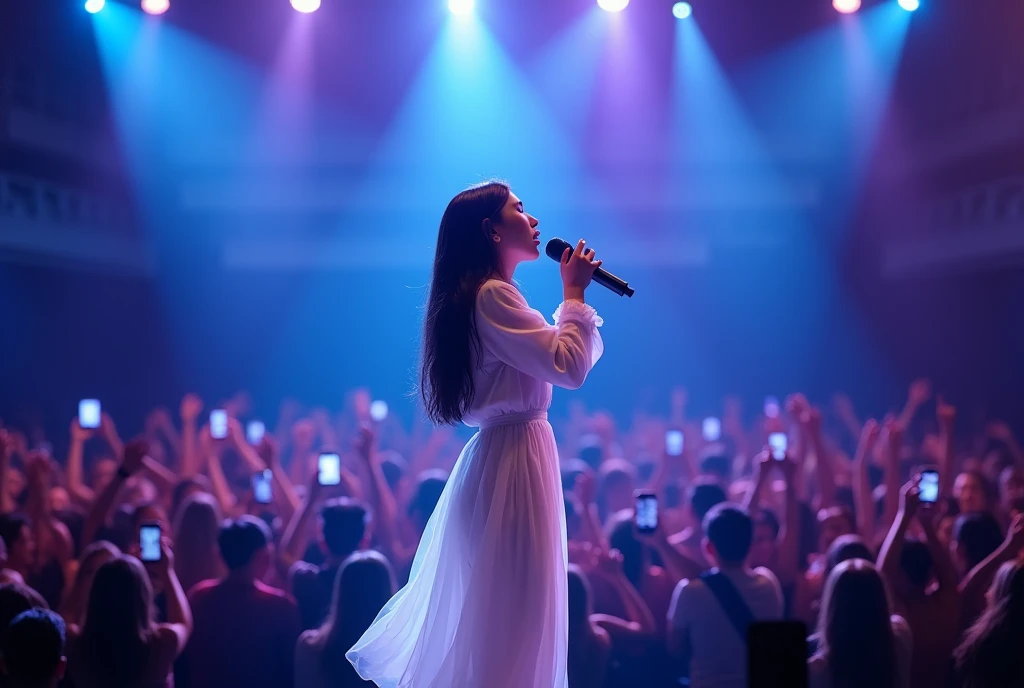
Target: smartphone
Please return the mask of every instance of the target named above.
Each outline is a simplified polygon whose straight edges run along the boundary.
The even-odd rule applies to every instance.
[[[161,525],[154,523],[141,524],[139,537],[140,559],[143,562],[156,562],[161,560]]]
[[[273,498],[272,481],[273,476],[270,468],[252,475],[252,481],[253,497],[256,502],[262,504],[268,504],[272,502]]]
[[[785,432],[774,432],[769,435],[769,447],[771,452],[772,458],[777,461],[781,461],[785,460],[788,447],[788,438]]]
[[[678,430],[668,430],[665,435],[665,450],[667,455],[672,456],[681,456],[683,452],[684,442],[684,437],[682,431]]]
[[[265,434],[265,425],[262,421],[256,420],[248,422],[246,429],[247,442],[252,445],[258,445],[262,440]]]
[[[209,419],[210,429],[212,438],[217,440],[226,439],[228,432],[228,421],[226,411],[222,409],[216,409],[211,411]]]
[[[375,422],[382,422],[387,418],[389,410],[386,402],[382,400],[376,400],[371,403],[369,411],[371,420]]]
[[[938,471],[934,469],[926,469],[921,472],[921,477],[919,485],[919,498],[922,503],[933,503],[937,502],[939,494],[939,478]]]
[[[318,481],[320,485],[324,486],[339,485],[341,480],[340,471],[340,456],[336,453],[320,453],[318,461]]]
[[[721,424],[719,419],[714,417],[708,417],[703,422],[703,437],[706,442],[717,442],[721,437]]]
[[[775,688],[780,685],[789,688],[807,688],[809,684],[807,669],[807,629],[804,623],[797,621],[773,621],[769,622],[755,622],[750,625],[747,638],[748,688]]]
[[[79,425],[84,429],[95,429],[100,427],[101,421],[101,408],[100,401],[96,399],[82,399],[79,403]]]
[[[778,398],[773,396],[766,396],[764,403],[764,415],[768,418],[775,418],[779,417],[781,410],[780,404]]]
[[[635,500],[635,524],[638,531],[642,533],[654,533],[658,527],[658,503],[656,495],[652,492],[648,491],[638,491],[634,494]]]

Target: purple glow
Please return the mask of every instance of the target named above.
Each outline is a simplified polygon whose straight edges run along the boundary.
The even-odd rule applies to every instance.
[[[846,14],[857,12],[861,6],[861,0],[833,0],[833,6],[838,12]]]
[[[170,0],[142,0],[141,5],[144,12],[151,15],[160,15],[166,12],[170,6]]]
[[[623,10],[629,5],[629,0],[598,0],[598,4],[601,9],[610,12],[618,12]]]
[[[321,5],[321,0],[291,0],[292,7],[297,11],[304,13],[311,13],[319,9]]]

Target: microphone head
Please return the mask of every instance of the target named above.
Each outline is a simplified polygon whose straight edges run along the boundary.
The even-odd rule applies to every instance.
[[[556,261],[561,262],[562,255],[566,248],[571,248],[571,245],[567,242],[559,238],[552,238],[547,242],[545,250],[547,256]]]

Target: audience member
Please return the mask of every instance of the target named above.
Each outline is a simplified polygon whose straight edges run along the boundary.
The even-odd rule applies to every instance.
[[[899,616],[891,615],[886,589],[882,578],[871,563],[860,559],[852,559],[838,565],[830,574],[825,587],[819,619],[818,634],[820,642],[817,653],[807,661],[811,688],[834,688],[840,686],[882,688],[904,688],[909,685],[911,660],[911,633],[909,625]]]
[[[750,549],[753,526],[749,515],[740,507],[724,503],[715,506],[706,514],[703,525],[704,539],[702,543],[705,556],[716,568],[698,578],[680,581],[670,604],[669,648],[673,654],[689,661],[690,684],[694,688],[744,688],[747,684],[746,655],[746,633],[752,621],[781,619],[783,611],[782,591],[774,574],[763,568],[751,570],[745,564]]]
[[[987,609],[979,619],[969,628],[955,653],[956,671],[963,688],[1001,688],[1024,685],[1024,655],[1021,651],[1021,644],[1024,637],[1024,564],[1018,561],[1011,561],[1002,564],[997,573],[987,596]]]
[[[67,667],[67,659],[64,655],[65,643],[65,624],[61,617],[49,610],[37,608],[23,612],[14,618],[7,628],[0,646],[0,661],[9,688],[56,688],[63,678]]]
[[[189,594],[195,629],[181,664],[181,685],[193,688],[219,688],[230,685],[245,686],[249,688],[277,688],[291,686],[293,679],[293,662],[295,643],[301,631],[299,614],[294,600],[282,591],[263,584],[260,579],[266,574],[273,560],[271,532],[264,522],[250,515],[223,524],[219,537],[219,551],[228,572],[223,579],[200,582]]]
[[[295,688],[343,688],[373,684],[362,681],[344,655],[368,628],[395,591],[394,573],[388,561],[377,551],[365,551],[352,554],[338,568],[333,587],[333,596],[328,616],[318,629],[305,631],[299,638],[295,648]]]

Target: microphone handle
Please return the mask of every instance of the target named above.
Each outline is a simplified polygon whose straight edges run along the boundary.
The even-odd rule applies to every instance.
[[[630,288],[627,282],[601,268],[597,268],[593,275],[593,281],[621,296],[633,297],[634,289]]]

